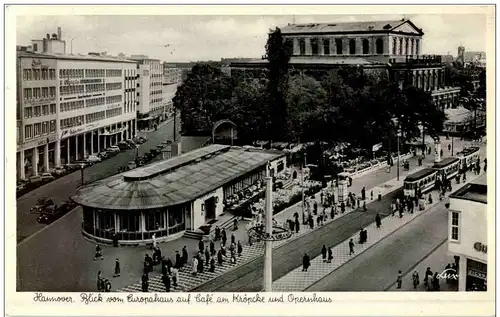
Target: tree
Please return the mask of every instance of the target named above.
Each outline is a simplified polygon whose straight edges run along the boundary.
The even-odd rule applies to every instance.
[[[271,125],[268,132],[271,139],[277,141],[285,139],[287,134],[287,122],[288,120],[285,96],[288,84],[288,66],[293,47],[291,41],[285,41],[279,28],[270,31],[266,45],[266,57],[268,61],[268,105],[270,109]]]
[[[188,74],[187,78],[178,88],[175,96],[173,99],[173,106],[180,110],[182,126],[182,133],[193,131],[210,131],[214,123],[220,119],[225,119],[228,112],[231,107],[231,97],[234,86],[233,80],[224,74],[218,69],[206,64],[196,64]]]

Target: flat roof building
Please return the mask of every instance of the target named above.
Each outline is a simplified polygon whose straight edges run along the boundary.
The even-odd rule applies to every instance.
[[[101,180],[80,188],[72,199],[83,207],[84,220],[83,233],[87,237],[107,243],[115,233],[123,244],[146,242],[151,239],[153,232],[159,239],[171,239],[177,237],[185,231],[193,231],[210,221],[215,220],[223,213],[224,203],[229,197],[243,191],[259,182],[266,176],[268,163],[273,169],[272,173],[278,173],[285,168],[285,156],[282,152],[251,149],[214,144],[169,159]]]
[[[487,174],[485,173],[474,181],[458,190],[450,195],[448,251],[454,256],[458,266],[458,272],[459,279],[458,283],[459,291],[487,291],[487,271],[488,221],[492,221],[492,217],[488,217],[487,194]]]

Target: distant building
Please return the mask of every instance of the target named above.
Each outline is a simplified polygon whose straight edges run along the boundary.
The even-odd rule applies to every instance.
[[[467,185],[450,195],[449,216],[449,224],[448,249],[449,253],[453,255],[458,266],[458,272],[459,279],[458,283],[459,291],[471,291],[476,290],[483,291],[487,291],[487,276],[488,218],[491,220],[488,216],[487,199],[487,175],[483,174],[479,179]],[[490,246],[490,251],[494,248]]]
[[[136,62],[98,54],[80,55],[66,55],[66,42],[62,40],[61,27],[56,33],[41,40],[33,40],[31,46],[18,46],[17,57],[17,164],[18,178],[23,179],[65,164],[73,163],[90,155],[95,154],[123,140],[131,138],[136,135]]]
[[[281,28],[284,39],[290,41],[293,47],[293,51],[289,64],[292,69],[320,78],[329,70],[342,68],[348,66],[362,68],[364,72],[384,73],[401,86],[405,84],[415,86],[431,93],[435,103],[442,108],[449,108],[458,102],[460,87],[450,87],[447,72],[440,56],[421,56],[423,36],[423,31],[410,21],[402,19],[397,21],[372,21],[341,23],[326,23],[290,24]],[[267,65],[267,59],[260,60],[232,62],[229,67],[231,75],[235,75],[239,72],[251,72],[258,75]]]
[[[154,59],[150,59],[144,55],[133,55],[129,58],[137,62],[137,85],[137,98],[139,102],[137,113],[138,129],[152,128],[164,120],[165,107],[163,99],[163,68],[160,60]]]

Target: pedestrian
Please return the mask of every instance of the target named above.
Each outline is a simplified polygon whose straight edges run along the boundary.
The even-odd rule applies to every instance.
[[[97,278],[97,288],[98,292],[102,291],[104,290],[104,286],[103,279],[101,276],[101,271],[98,271]]]
[[[295,220],[295,229],[296,233],[299,233],[300,229],[300,223],[297,217]]]
[[[332,263],[333,255],[333,253],[331,247],[328,247],[328,258],[327,263]]]
[[[428,200],[429,204],[432,204],[433,202],[432,193],[429,193]]]
[[[221,237],[221,232],[219,226],[216,226],[215,231],[215,241],[218,241]]]
[[[287,221],[289,225],[290,231],[293,232],[295,231],[295,224],[294,220],[288,219]]]
[[[152,236],[153,249],[156,249],[157,245],[156,236],[154,232]]]
[[[373,190],[371,190],[370,194],[371,196],[371,200],[373,200],[374,195],[373,194]]]
[[[393,201],[391,204],[392,216],[394,217],[396,210],[396,205]]]
[[[443,151],[441,148],[440,153],[440,157],[443,157]]]
[[[381,201],[382,196],[380,190],[378,190],[378,201]]]
[[[217,258],[219,266],[222,266],[223,264],[223,259],[222,252],[220,249],[217,254]]]
[[[314,227],[314,223],[312,215],[309,215],[309,220],[308,220],[310,228],[311,229],[315,228]]]
[[[367,201],[363,201],[363,211],[366,212],[367,211],[366,202]]]
[[[352,237],[349,242],[349,255],[351,255],[355,253],[354,250],[354,243]]]
[[[213,256],[212,256],[210,260],[210,265],[209,272],[214,273],[215,271],[215,260]]]
[[[118,258],[116,258],[115,265],[114,273],[113,277],[119,277],[120,275],[120,263]]]
[[[357,208],[360,208],[360,204],[361,200],[359,198],[355,200],[357,200]]]
[[[322,206],[324,202],[324,194],[322,190],[320,194],[320,200]]]
[[[185,245],[182,250],[182,261],[183,265],[189,264],[188,263],[188,253],[187,248]]]
[[[193,257],[192,262],[192,275],[196,276],[197,275],[198,267],[198,261],[196,257]]]
[[[166,292],[170,292],[171,286],[171,281],[169,276],[165,274],[163,275],[162,276],[162,282],[164,283],[165,289]]]
[[[304,254],[303,259],[303,269],[302,271],[308,272],[307,271],[310,266],[310,259],[308,255],[306,254],[308,253]]]
[[[380,214],[377,213],[375,220],[376,224],[376,227],[379,228],[380,228],[381,224],[381,219]]]
[[[242,255],[243,248],[241,243],[242,242],[238,241],[237,246],[238,257],[241,257]]]
[[[205,253],[204,253],[207,267],[209,264],[210,256],[210,252],[208,248],[208,245],[205,249]]]
[[[248,245],[251,246],[253,245],[253,241],[251,240],[253,240],[251,235],[249,235],[248,238]]]
[[[231,244],[235,244],[235,240],[236,242],[234,234],[231,234]]]
[[[335,205],[332,205],[331,208],[330,214],[330,218],[333,220],[335,216]]]
[[[215,255],[216,251],[215,250],[215,244],[213,240],[211,240],[210,243],[210,253],[212,256]]]
[[[484,171],[486,174],[487,169],[487,165],[485,162],[484,167]]]
[[[317,226],[320,226],[322,221],[322,216],[320,215],[318,215],[316,219],[317,221]]]
[[[435,272],[433,277],[432,282],[433,290],[436,291],[440,291],[440,284],[438,274],[439,273]]]
[[[176,287],[178,286],[179,278],[179,273],[178,269],[174,268],[172,270],[172,284],[175,288]]]
[[[321,250],[323,262],[326,262],[327,252],[326,246],[324,245],[323,244],[322,250]]]
[[[233,221],[233,231],[239,230],[238,229],[238,221],[236,216]]]
[[[401,289],[402,285],[402,271],[400,270],[398,271],[397,282],[397,289]]]
[[[102,261],[104,259],[102,253],[101,247],[98,245],[96,245],[95,254],[94,260],[97,260],[99,257]]]
[[[417,271],[415,270],[412,275],[413,285],[414,289],[416,289],[420,282],[419,279],[419,275]]]
[[[176,257],[175,268],[180,269],[183,265],[182,259],[180,254],[179,251],[176,251],[175,259]]]
[[[402,218],[403,216],[403,208],[404,207],[400,206],[398,211],[399,213],[399,218]]]
[[[367,240],[368,236],[367,238],[368,233],[366,229],[364,229],[363,234],[363,238],[364,242],[367,242]]]
[[[346,207],[344,202],[341,202],[341,213],[343,214],[345,211],[345,207]]]
[[[361,200],[362,200],[364,201],[366,197],[366,191],[364,185],[361,191]]]
[[[104,291],[107,292],[111,292],[111,288],[112,288],[111,282],[107,279],[105,279],[104,282]]]
[[[169,274],[170,271],[168,267],[167,266],[167,261],[164,256],[161,261],[161,271],[162,275],[166,275]]]
[[[204,265],[203,262],[204,264],[202,257],[198,256],[196,256],[197,262],[198,266],[197,264],[197,269],[199,273],[203,273],[204,269]]]
[[[145,273],[147,272],[143,273],[142,277],[141,281],[142,279],[142,291],[144,292],[148,292],[148,288],[149,284],[148,286],[149,277],[147,273]]]

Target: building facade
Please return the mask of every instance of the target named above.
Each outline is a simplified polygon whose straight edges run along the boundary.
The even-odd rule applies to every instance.
[[[486,174],[485,174],[472,183],[467,185],[450,195],[448,250],[450,254],[454,256],[458,265],[459,291],[487,291],[487,255],[488,237],[487,233],[488,227],[488,220],[492,221],[492,217],[488,217],[487,198],[487,191]]]
[[[17,158],[18,178],[23,179],[65,164],[71,163],[96,153],[122,140],[133,137],[136,133],[136,99],[135,95],[136,79],[136,62],[102,56],[68,55],[46,51],[37,53],[29,51],[17,51],[17,105],[18,127]],[[47,43],[44,48],[51,48]],[[57,49],[62,47],[53,44]]]
[[[424,32],[410,21],[402,19],[398,21],[383,21],[336,23],[290,24],[280,29],[285,40],[290,42],[293,48],[289,64],[292,69],[303,71],[320,79],[328,70],[349,66],[362,67],[365,72],[376,72],[385,73],[393,80],[403,85],[412,85],[430,92],[436,104],[444,109],[454,107],[458,102],[459,87],[449,87],[445,66],[440,57],[432,56],[421,56]],[[244,60],[235,62],[230,65],[232,75],[247,71],[255,72],[266,67],[268,61],[262,60]]]
[[[142,56],[132,56],[131,59],[137,62],[137,70],[138,76],[137,89],[138,87],[137,96],[139,103],[137,111],[138,129],[145,129],[152,128],[160,122],[164,120],[165,107],[163,97],[163,67],[161,61],[154,59],[150,59],[146,56],[140,55]]]

